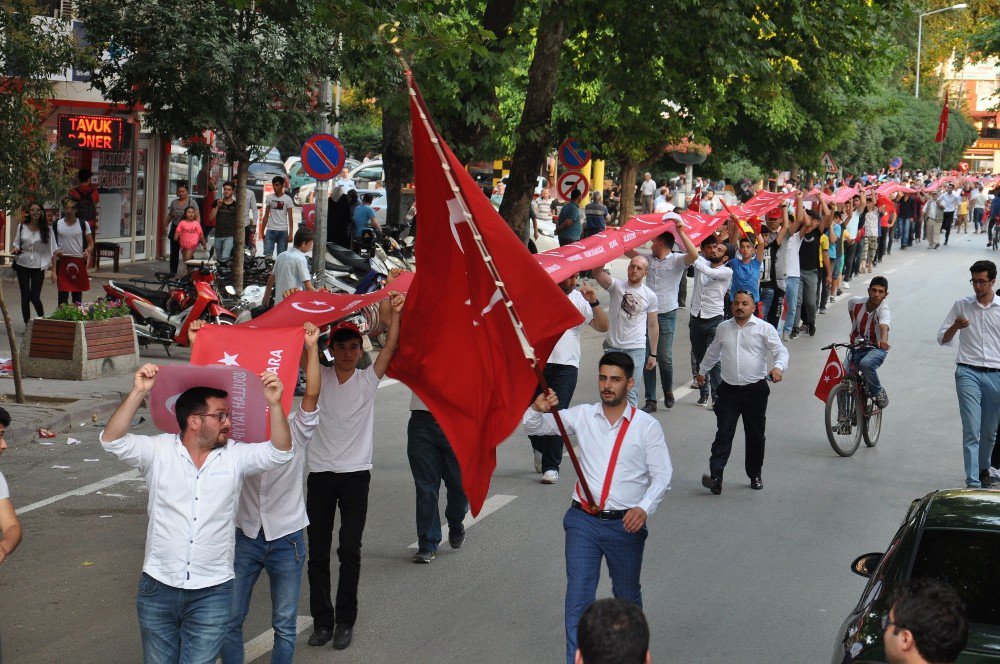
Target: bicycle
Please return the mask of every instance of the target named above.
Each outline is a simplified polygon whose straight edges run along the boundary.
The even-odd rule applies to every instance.
[[[850,361],[850,351],[876,348],[866,341],[853,344],[836,343],[826,346],[821,350],[840,348],[849,349],[843,365],[849,368],[839,383],[832,388],[826,400],[825,415],[825,424],[829,441],[834,451],[842,457],[849,457],[855,453],[863,437],[866,447],[875,447],[879,439],[881,431],[882,411],[877,405],[874,398],[869,392],[866,381],[860,371],[858,364]]]

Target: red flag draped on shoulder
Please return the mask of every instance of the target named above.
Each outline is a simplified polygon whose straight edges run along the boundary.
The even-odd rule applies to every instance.
[[[406,71],[412,124],[416,201],[421,217],[415,245],[418,270],[411,284],[401,322],[400,343],[388,373],[408,385],[431,411],[447,437],[461,466],[464,487],[474,516],[480,512],[496,463],[496,447],[515,430],[537,387],[537,378],[530,357],[544,363],[563,331],[582,322],[581,315],[506,224],[437,132],[410,72]]]
[[[946,138],[948,127],[949,114],[948,99],[948,93],[946,90],[946,95],[943,107],[941,113],[937,133],[935,138],[935,142],[943,142]]]

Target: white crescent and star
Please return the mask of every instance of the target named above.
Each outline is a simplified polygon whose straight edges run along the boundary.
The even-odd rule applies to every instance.
[[[840,379],[844,374],[843,368],[838,361],[838,363],[833,362],[829,362],[824,370],[824,381],[827,382]],[[831,368],[835,369],[837,375],[833,376],[827,375]]]
[[[237,359],[239,354],[233,354],[231,355],[225,352],[224,353],[224,357],[218,360],[217,363],[223,364],[227,366],[239,366]]]
[[[168,398],[165,402],[165,406],[166,410],[172,414],[175,414],[175,404],[181,395],[180,393]]]
[[[338,307],[331,305],[326,305],[325,301],[318,300],[314,300],[306,304],[318,305],[317,306],[325,305],[324,308],[312,308],[305,306],[305,304],[297,302],[292,303],[292,307],[305,313],[315,314],[328,313],[336,310]]]

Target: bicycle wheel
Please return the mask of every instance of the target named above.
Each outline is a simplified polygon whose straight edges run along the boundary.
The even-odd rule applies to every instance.
[[[871,399],[866,399],[866,404],[864,410],[864,421],[862,429],[864,441],[867,447],[871,448],[876,446],[880,437],[882,418],[882,412]]]
[[[860,445],[862,433],[858,413],[858,405],[856,395],[852,383],[845,381],[835,386],[828,395],[825,411],[825,424],[829,441],[834,451],[842,457],[848,457],[854,454]]]

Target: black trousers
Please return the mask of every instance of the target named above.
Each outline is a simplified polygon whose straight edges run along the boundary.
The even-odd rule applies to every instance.
[[[174,235],[176,231],[176,225],[171,224],[169,228],[169,233],[168,237],[169,241],[169,264],[171,274],[177,274],[181,252],[179,241],[175,239]]]
[[[44,281],[44,270],[40,269],[23,267],[14,262],[13,268],[17,277],[20,292],[21,310],[24,323],[27,324],[30,318],[30,308],[33,304],[37,317],[44,317],[44,309],[40,297],[41,292]]]
[[[945,239],[943,244],[947,245],[949,240],[950,232],[954,219],[956,213],[953,211],[951,212],[944,212],[941,230],[944,234]]]
[[[707,318],[700,318],[692,315],[689,320],[689,328],[692,352],[696,366],[699,366],[715,336],[716,329],[723,320],[723,315]],[[708,396],[711,389],[712,396],[716,397],[721,378],[721,367],[717,363],[709,372],[705,386],[700,387],[700,396]]]
[[[578,368],[572,365],[554,364],[547,364],[542,372],[547,384],[555,392],[559,402],[556,410],[563,410],[569,407],[577,382]],[[564,443],[561,435],[543,435],[539,436],[528,436],[533,449],[542,454],[542,472],[552,470],[558,471],[562,460]],[[540,388],[536,393],[536,398],[540,392]]]
[[[711,449],[710,469],[712,477],[722,479],[725,468],[732,450],[732,445],[738,419],[742,416],[746,443],[745,462],[746,475],[751,478],[760,476],[764,458],[766,410],[770,390],[766,379],[746,386],[736,386],[723,382],[719,385],[718,396],[714,409],[717,417],[717,433]]]
[[[67,304],[71,296],[72,297],[72,301],[78,304],[82,303],[82,291],[74,291],[72,292],[59,290],[57,293],[57,305]]]
[[[310,523],[308,527],[308,575],[310,590],[310,611],[316,628],[322,627],[333,628],[335,623],[353,626],[356,620],[358,607],[357,593],[360,573],[362,536],[366,522],[370,479],[370,470],[347,473],[321,472],[308,473],[306,509]],[[331,548],[335,515],[339,505],[341,520],[337,553],[340,565],[335,604],[331,602]]]

